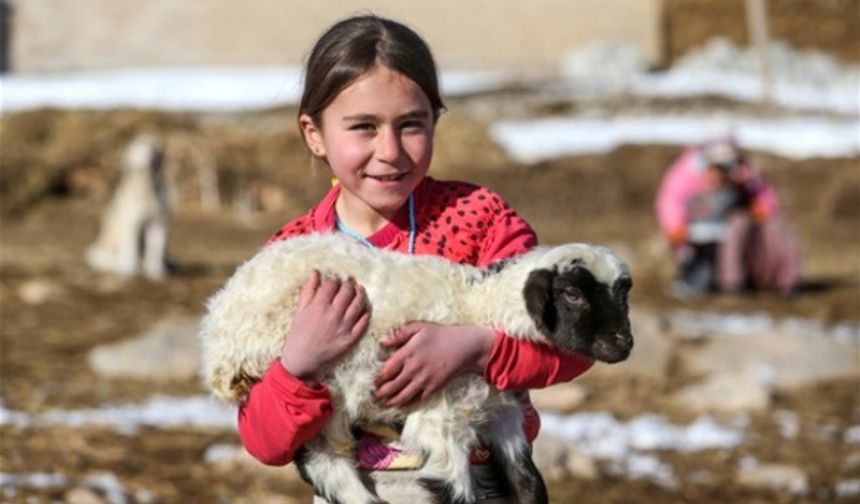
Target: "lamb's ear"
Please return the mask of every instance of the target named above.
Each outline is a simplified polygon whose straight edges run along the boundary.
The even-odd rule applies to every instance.
[[[537,269],[530,273],[523,290],[527,311],[539,330],[546,335],[551,335],[556,327],[558,318],[556,308],[552,296],[552,288],[553,280],[556,274],[552,271],[548,269]]]

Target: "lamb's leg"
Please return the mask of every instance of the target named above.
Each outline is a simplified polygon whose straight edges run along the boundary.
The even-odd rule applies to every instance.
[[[489,437],[486,441],[492,446],[494,464],[497,468],[498,473],[506,476],[510,487],[516,497],[515,502],[522,504],[548,504],[548,496],[545,484],[531,457],[531,451],[522,429],[523,419],[522,411],[520,405],[510,405],[501,409],[499,415],[489,428]]]
[[[143,224],[135,215],[130,219],[126,219],[127,226],[117,231],[119,235],[119,240],[116,255],[115,264],[113,272],[120,275],[129,277],[137,274],[140,267],[140,255],[143,236]]]
[[[296,461],[304,478],[312,484],[316,493],[332,504],[386,504],[380,498],[372,493],[363,483],[357,470],[353,457],[355,443],[349,431],[346,416],[336,414],[329,422],[323,432],[305,446],[306,451]]]
[[[151,279],[162,279],[166,274],[166,263],[167,227],[164,221],[160,219],[155,219],[148,222],[145,227],[143,238],[144,242],[143,261],[143,269],[146,276]]]
[[[428,456],[421,470],[422,475],[421,484],[436,497],[438,503],[473,503],[475,496],[470,470],[469,455],[473,447],[477,445],[478,437],[474,430],[454,409],[445,405],[409,414],[400,437],[407,450],[419,450]]]
[[[503,458],[493,459],[498,473],[506,475],[510,487],[515,497],[514,501],[520,504],[548,504],[548,493],[544,482],[528,451],[523,451],[516,460],[508,460]]]

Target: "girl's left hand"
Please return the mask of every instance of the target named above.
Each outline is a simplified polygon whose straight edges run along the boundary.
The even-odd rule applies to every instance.
[[[384,348],[395,350],[386,361],[375,379],[376,387],[374,397],[388,406],[402,406],[414,401],[423,401],[439,389],[454,375],[469,372],[482,374],[495,338],[495,332],[491,329],[475,326],[448,326],[424,322],[413,322],[400,327],[380,342]]]

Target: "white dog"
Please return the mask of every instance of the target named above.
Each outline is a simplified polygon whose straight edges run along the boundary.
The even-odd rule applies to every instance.
[[[86,251],[86,261],[93,269],[117,274],[128,277],[142,273],[153,280],[163,278],[167,272],[166,247],[167,243],[169,212],[162,170],[163,164],[163,150],[161,145],[154,137],[143,135],[136,138],[126,149],[119,183],[102,217],[100,232],[97,239]]]

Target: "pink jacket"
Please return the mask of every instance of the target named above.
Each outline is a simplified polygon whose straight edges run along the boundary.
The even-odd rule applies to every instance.
[[[688,224],[687,205],[691,198],[705,191],[705,169],[707,165],[702,155],[700,146],[689,148],[669,167],[660,184],[655,205],[655,210],[660,228],[666,237]],[[757,214],[763,216],[772,216],[779,210],[779,203],[775,190],[765,182],[754,168],[747,164],[740,166],[746,174],[746,184],[751,208]]]

